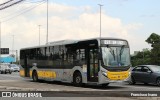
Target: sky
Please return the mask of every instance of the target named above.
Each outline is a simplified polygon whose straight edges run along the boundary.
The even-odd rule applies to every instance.
[[[136,51],[142,51],[143,48],[151,48],[149,44],[144,41],[149,37],[151,33],[155,33],[160,34],[160,8],[159,3],[160,5],[160,0],[49,0],[49,42],[70,39],[78,40],[99,37],[100,23],[100,8],[97,4],[102,4],[102,22],[101,26],[102,32],[102,37],[112,37],[125,39],[129,42],[131,50],[130,50],[132,55]],[[46,25],[47,27],[46,20],[46,2],[39,2],[43,0],[25,0],[24,2],[3,10],[0,10],[0,18],[2,29],[1,27],[2,41],[2,48],[10,48],[10,50],[14,49],[19,51],[22,48],[35,46],[39,45],[39,29],[38,25],[41,25],[40,30],[40,44],[43,45],[46,43]],[[3,3],[9,0],[0,0],[0,4]],[[13,43],[13,34],[14,36],[14,46]]]

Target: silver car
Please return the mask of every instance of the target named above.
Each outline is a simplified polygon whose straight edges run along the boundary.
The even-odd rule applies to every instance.
[[[9,73],[10,75],[12,72],[11,68],[6,64],[0,64],[0,73],[3,74],[3,73],[5,74]]]
[[[18,65],[15,64],[11,64],[9,65],[12,71],[15,72],[19,72],[20,68]]]

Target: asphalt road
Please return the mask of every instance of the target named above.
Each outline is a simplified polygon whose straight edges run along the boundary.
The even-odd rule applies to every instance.
[[[10,87],[14,87],[27,88],[43,91],[57,91],[61,90],[76,91],[160,91],[160,87],[157,86],[152,84],[145,85],[140,83],[135,85],[130,85],[127,83],[113,83],[109,84],[109,86],[105,88],[100,86],[87,85],[82,87],[75,87],[71,84],[67,83],[55,82],[47,81],[33,82],[32,79],[28,79],[20,77],[18,72],[15,72],[11,74],[0,74],[0,85],[1,87],[6,85],[6,86]]]
[[[19,72],[12,72],[12,74],[0,74],[0,78],[1,82],[3,80],[21,80],[23,79],[19,76]]]
[[[11,74],[0,74],[0,91],[41,91],[42,93],[45,91],[47,91],[47,93],[45,93],[44,92],[43,97],[47,95],[47,96],[62,97],[62,98],[59,98],[59,100],[63,100],[63,98],[64,97],[86,97],[84,98],[91,97],[95,97],[91,99],[93,100],[97,100],[96,97],[103,97],[107,96],[109,100],[114,100],[113,97],[118,97],[122,98],[124,96],[129,99],[128,97],[130,96],[132,92],[135,93],[160,93],[160,88],[160,87],[159,87],[155,85],[146,85],[142,84],[130,85],[127,83],[110,83],[108,87],[104,88],[100,86],[94,86],[88,85],[81,87],[76,87],[71,84],[58,82],[43,81],[37,82],[33,82],[32,79],[28,79],[20,77],[18,72],[15,72]],[[157,100],[157,98],[148,98],[150,99]],[[137,97],[133,97],[132,100],[135,99],[137,99]],[[139,98],[143,100],[141,97]],[[125,98],[122,99],[125,100]],[[157,92],[158,90],[159,92]],[[54,95],[53,93],[54,91]],[[145,97],[144,99],[146,99]],[[88,98],[87,100],[89,100]]]

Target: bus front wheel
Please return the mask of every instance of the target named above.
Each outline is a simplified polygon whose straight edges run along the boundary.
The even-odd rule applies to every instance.
[[[82,86],[82,77],[80,72],[76,72],[74,75],[73,79],[73,83],[74,85],[80,87],[78,86]]]
[[[32,75],[32,78],[34,82],[37,82],[38,80],[38,76],[36,71],[34,71]]]

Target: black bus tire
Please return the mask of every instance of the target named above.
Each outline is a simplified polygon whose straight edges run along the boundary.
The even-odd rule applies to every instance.
[[[74,85],[79,87],[82,86],[82,76],[80,72],[76,72],[73,77],[73,83]]]

